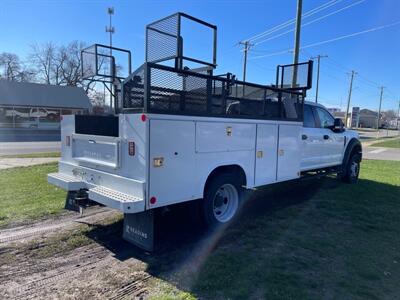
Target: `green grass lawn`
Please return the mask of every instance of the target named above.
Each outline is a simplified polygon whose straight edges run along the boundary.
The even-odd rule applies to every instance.
[[[397,139],[393,139],[380,142],[372,144],[371,147],[381,147],[396,148],[400,148],[400,138],[395,138]]]
[[[158,256],[149,265],[149,270],[163,281],[154,299],[168,299],[196,297],[202,299],[396,299],[400,294],[399,280],[400,276],[400,162],[367,160],[362,162],[362,169],[359,182],[354,185],[342,184],[333,178],[296,184],[290,183],[256,192],[256,196],[248,204],[242,217],[227,230],[215,246],[211,245],[212,251],[198,250],[204,246],[203,242],[182,247],[189,250],[177,250]],[[199,268],[193,267],[204,259]]]
[[[145,257],[148,272],[153,275],[154,299],[191,299],[195,297],[203,299],[397,299],[400,293],[400,162],[367,160],[362,162],[360,181],[355,185],[340,184],[334,178],[300,183],[288,183],[256,192],[255,197],[247,205],[241,218],[223,233],[223,237],[209,247],[203,247],[213,239],[199,240],[195,238],[190,242],[163,253]],[[44,165],[0,171],[0,226],[26,221],[62,212],[66,193],[46,183],[46,174],[56,170],[56,163]],[[78,235],[74,239],[80,243],[88,241]]]
[[[43,152],[41,153],[33,153],[25,154],[7,155],[0,155],[0,159],[3,158],[37,158],[56,157],[60,157],[62,153],[58,152]]]
[[[307,200],[292,203],[290,197],[301,198],[301,188],[274,194],[278,199],[263,199],[262,193],[255,202],[257,213],[245,217],[227,231],[224,237],[200,270],[195,281],[190,287],[186,287],[192,294],[204,299],[378,299],[394,299],[400,296],[400,162],[368,160],[362,162],[360,181],[356,185],[336,184],[334,179],[326,179],[323,187]],[[268,201],[276,202],[269,208],[263,208]],[[264,197],[270,197],[271,193],[266,192]],[[306,193],[313,193],[306,187]],[[275,204],[283,201],[283,205]]]
[[[47,183],[47,173],[56,172],[57,168],[57,163],[43,165],[9,169],[0,171],[0,226],[4,226],[13,223],[19,223],[28,221],[49,215],[60,213],[63,209],[66,193],[62,190],[55,187]]]

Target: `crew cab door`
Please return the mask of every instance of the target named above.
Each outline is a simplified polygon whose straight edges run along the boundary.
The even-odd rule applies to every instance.
[[[322,160],[322,167],[333,166],[338,165],[342,163],[344,148],[344,133],[336,133],[332,131],[334,124],[334,118],[327,110],[322,107],[317,106],[313,108],[314,110],[314,114],[318,119],[320,127],[320,131],[322,140],[322,147],[323,151],[321,156]]]
[[[316,169],[320,168],[323,163],[324,159],[323,157],[324,153],[324,149],[323,132],[319,126],[319,121],[317,122],[316,112],[313,110],[312,106],[305,104],[304,107],[304,117],[302,133],[301,137],[302,141],[301,161],[300,168],[303,171],[309,170]]]

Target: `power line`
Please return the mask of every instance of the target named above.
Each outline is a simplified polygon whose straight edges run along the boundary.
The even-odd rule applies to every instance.
[[[361,75],[357,70],[357,76],[358,80],[358,84],[364,84],[364,90],[366,86],[367,87],[375,90],[378,86],[379,88],[381,86],[376,82],[370,79],[363,75]],[[347,72],[351,72],[351,69],[343,65],[336,60],[329,56],[327,61],[326,62],[328,63],[328,67],[335,67],[337,71],[338,70],[343,70]],[[372,94],[368,94],[361,90],[355,90],[358,88],[354,88],[353,93],[355,92],[360,93],[369,98],[378,96],[378,92]],[[321,73],[325,75],[333,78],[344,83],[345,81],[342,79],[331,74],[327,72],[321,71]],[[392,93],[390,89],[386,88],[385,91],[393,97],[393,100],[397,98],[394,93]],[[302,50],[310,56],[317,56],[307,50]]]
[[[367,0],[358,0],[360,1],[351,4],[347,6],[337,10],[325,15],[313,20],[303,24],[302,27],[304,27],[326,18],[333,15],[350,8],[354,6],[362,3],[366,1]],[[255,45],[258,45],[267,41],[269,41],[275,39],[279,37],[287,34],[294,31],[294,29],[291,29],[284,32],[271,37],[255,43]]]
[[[291,25],[295,23],[296,19],[296,17],[285,22],[275,26],[272,28],[244,40],[245,41],[254,41],[263,37],[267,35],[269,35],[275,32]],[[344,0],[331,0],[326,3],[319,6],[307,12],[302,15],[303,19],[304,19],[319,12],[339,3],[343,1]]]
[[[375,31],[384,29],[395,26],[400,24],[400,21],[397,21],[397,22],[372,28],[358,32],[341,36],[326,40],[318,42],[313,43],[302,47],[300,48],[301,50],[329,43],[348,38]],[[274,56],[276,55],[285,54],[292,52],[294,50],[291,48],[289,49],[283,50],[276,52],[270,53],[265,55],[257,56],[250,57],[249,59],[256,59]]]

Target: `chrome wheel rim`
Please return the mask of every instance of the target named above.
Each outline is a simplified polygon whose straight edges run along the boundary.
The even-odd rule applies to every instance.
[[[214,197],[213,202],[213,210],[214,216],[219,222],[224,223],[230,221],[235,215],[238,208],[239,200],[239,195],[237,190],[235,186],[231,184],[223,184],[217,191]]]
[[[350,167],[350,174],[352,178],[356,178],[358,176],[359,170],[359,164],[357,162],[353,161]]]

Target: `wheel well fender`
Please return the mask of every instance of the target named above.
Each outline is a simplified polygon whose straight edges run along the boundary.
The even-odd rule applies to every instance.
[[[352,154],[356,153],[360,154],[360,162],[362,158],[362,148],[361,144],[359,140],[355,138],[352,138],[349,142],[346,148],[343,159],[343,166],[346,166]]]
[[[246,185],[247,181],[246,174],[243,168],[239,165],[235,164],[230,164],[232,165],[225,165],[216,167],[208,176],[205,182],[203,191],[203,195],[205,195],[205,192],[209,183],[216,177],[220,174],[225,173],[237,174],[239,177],[242,184],[242,185]]]

